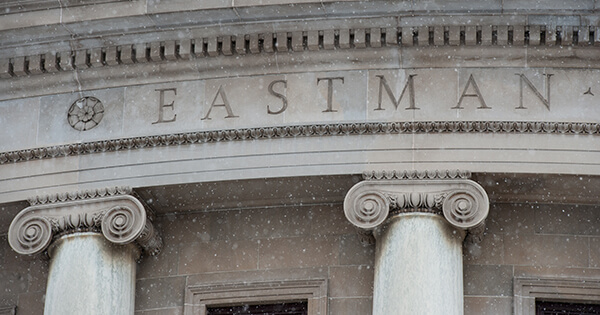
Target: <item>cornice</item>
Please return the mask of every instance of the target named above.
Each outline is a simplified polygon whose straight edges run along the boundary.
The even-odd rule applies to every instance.
[[[90,191],[40,196],[30,199],[31,206],[19,212],[10,225],[8,235],[9,244],[18,254],[34,255],[44,252],[53,240],[63,235],[81,232],[93,232],[102,233],[107,240],[116,244],[128,244],[134,242],[150,255],[155,255],[160,252],[162,245],[162,239],[155,230],[151,220],[152,216],[138,199],[131,195],[131,188],[107,188]]]
[[[483,236],[485,221],[489,211],[489,200],[486,192],[480,185],[473,181],[456,176],[452,178],[446,176],[450,174],[466,174],[470,172],[456,170],[438,171],[419,172],[423,174],[443,174],[443,179],[434,179],[410,177],[412,179],[392,180],[386,179],[362,181],[351,188],[346,195],[344,202],[344,210],[346,217],[358,230],[362,242],[372,242],[371,232],[383,225],[388,218],[404,213],[419,212],[443,215],[449,224],[460,230],[468,231],[466,243],[480,242]],[[418,174],[415,172],[380,172],[390,174]]]
[[[107,67],[112,68],[131,64],[164,63],[221,56],[228,58],[236,58],[242,55],[266,54],[358,49],[375,49],[387,46],[403,48],[416,47],[420,48],[448,46],[486,47],[556,47],[569,50],[579,47],[600,47],[600,27],[593,25],[574,26],[570,25],[486,25],[463,24],[465,25],[427,25],[391,27],[387,25],[375,25],[367,27],[340,27],[304,30],[292,29],[253,33],[242,32],[234,34],[222,33],[206,36],[181,37],[181,34],[174,34],[175,38],[146,42],[67,49],[58,52],[53,49],[31,55],[15,55],[0,60],[0,79],[8,80],[23,77],[32,77],[46,73],[69,72]]]
[[[421,121],[417,122],[372,122],[298,125],[250,128],[204,131],[113,139],[60,145],[4,152],[0,152],[0,165],[27,161],[110,152],[118,152],[148,148],[237,141],[277,139],[307,137],[315,137],[389,134],[441,134],[448,133],[459,134],[482,133],[505,134],[542,134],[596,136],[600,135],[600,123],[566,122],[462,121]],[[400,179],[407,179],[411,174],[392,173],[384,176],[382,172],[381,176]],[[376,173],[367,176],[379,179]],[[63,199],[69,197],[65,195]]]

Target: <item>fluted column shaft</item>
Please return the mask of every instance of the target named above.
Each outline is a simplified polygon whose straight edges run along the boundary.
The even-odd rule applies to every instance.
[[[403,213],[388,219],[384,226],[375,234],[377,241],[376,248],[374,292],[373,293],[373,315],[411,314],[450,315],[458,315],[463,314],[463,298],[462,243],[465,233],[450,225],[442,216],[428,213]]]
[[[133,244],[117,245],[110,242],[100,233],[85,232],[66,235],[61,237],[52,244],[48,251],[51,259],[45,300],[44,315],[68,315],[72,314],[105,315],[134,315],[134,308],[136,269],[136,259],[139,255],[139,249]]]

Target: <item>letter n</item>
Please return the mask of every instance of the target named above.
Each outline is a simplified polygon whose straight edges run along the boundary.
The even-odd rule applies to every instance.
[[[545,106],[550,111],[550,77],[554,74],[545,74],[546,78],[546,99],[543,96],[527,77],[523,74],[517,74],[520,78],[520,105],[515,109],[525,109],[523,102],[523,82],[527,85],[535,95]]]

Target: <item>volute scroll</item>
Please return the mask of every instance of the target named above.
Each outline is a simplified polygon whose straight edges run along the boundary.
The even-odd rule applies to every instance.
[[[367,191],[359,194],[353,198],[346,198],[344,205],[345,214],[347,218],[352,224],[361,229],[370,230],[375,228],[385,221],[389,214],[390,210],[390,203],[388,198],[380,192],[374,191]]]
[[[72,194],[73,198],[51,198],[52,202],[31,202],[31,206],[21,211],[13,220],[9,228],[8,238],[10,246],[19,254],[34,255],[44,252],[54,239],[63,235],[81,232],[93,232],[102,233],[107,240],[116,244],[126,244],[134,242],[150,255],[159,253],[162,246],[162,240],[155,230],[143,204],[133,196],[128,194],[132,190],[116,190],[112,193],[99,195],[90,193]]]
[[[418,176],[373,176],[365,177],[366,180],[358,183],[349,190],[344,201],[344,210],[346,217],[359,231],[360,240],[369,244],[375,239],[370,236],[373,230],[383,225],[388,217],[408,212],[422,212],[443,215],[449,224],[467,232],[466,242],[481,242],[485,228],[485,220],[489,212],[489,200],[486,192],[479,184],[462,176],[442,176],[438,174],[449,174],[449,172],[429,172],[437,176]],[[395,174],[398,172],[381,172],[381,174]]]

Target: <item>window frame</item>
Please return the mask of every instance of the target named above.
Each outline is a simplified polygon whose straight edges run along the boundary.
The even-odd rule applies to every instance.
[[[514,279],[514,315],[536,315],[536,300],[563,302],[582,303],[591,303],[596,304],[600,303],[600,279],[574,278],[559,278],[537,277],[519,277]]]
[[[184,315],[207,315],[207,307],[214,306],[239,305],[244,303],[261,304],[301,301],[307,301],[308,315],[328,315],[327,279],[323,278],[313,279],[297,279],[293,279],[244,281],[242,279],[229,282],[209,283],[195,283],[188,281],[185,292]]]
[[[16,314],[16,306],[0,306],[0,315],[12,315]]]

